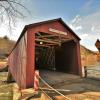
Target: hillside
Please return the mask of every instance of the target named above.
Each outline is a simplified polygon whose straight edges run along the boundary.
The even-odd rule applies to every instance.
[[[98,53],[95,52],[90,50],[83,46],[81,46],[81,56],[82,66],[89,66],[95,64],[98,60],[98,56],[97,58]]]
[[[95,56],[96,52],[92,51],[81,45],[81,55],[83,55],[88,54],[86,55],[94,54]]]
[[[0,54],[1,56],[0,57],[6,55],[8,55],[11,50],[13,47],[15,43],[15,41],[9,40],[10,39],[6,36],[2,38],[0,36]]]
[[[7,64],[7,56],[13,47],[15,43],[15,41],[10,40],[6,35],[5,37],[1,38],[3,37],[0,37],[0,68],[2,66],[6,66]]]

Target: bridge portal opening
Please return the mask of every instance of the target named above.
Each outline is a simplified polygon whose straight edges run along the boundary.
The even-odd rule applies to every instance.
[[[56,71],[65,72],[74,74],[78,74],[77,52],[76,43],[75,44],[74,40],[71,40],[65,37],[60,36],[56,34],[56,35],[49,34],[40,32],[38,34],[37,32],[35,38],[36,36],[35,45],[36,43],[35,50],[35,65],[36,69],[44,69]]]

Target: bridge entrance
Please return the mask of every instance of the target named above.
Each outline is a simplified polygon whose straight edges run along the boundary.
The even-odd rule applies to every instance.
[[[76,58],[77,57],[76,44],[74,41],[74,40],[63,37],[60,34],[60,37],[58,33],[58,35],[52,35],[45,33],[40,32],[35,35],[36,38],[35,43],[36,44],[35,49],[35,63],[36,69],[45,69],[64,72],[76,74],[78,74],[78,65],[77,61],[78,62]]]

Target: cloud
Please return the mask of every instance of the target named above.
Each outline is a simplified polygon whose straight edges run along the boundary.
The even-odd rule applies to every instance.
[[[76,17],[74,19],[72,19],[72,21],[70,21],[70,23],[69,23],[72,28],[75,30],[75,29],[77,30],[77,29],[81,29],[82,31],[81,31],[82,33],[88,33],[88,34],[97,34],[100,33],[100,11],[99,12],[96,12],[90,15],[87,15],[87,16],[80,16],[78,15],[79,17],[77,17],[77,14]],[[73,20],[74,20],[74,21]]]
[[[82,34],[79,36],[83,39],[88,37],[88,34]]]
[[[96,27],[92,26],[91,31],[94,31],[95,28]]]
[[[75,23],[76,23],[80,21],[81,20],[80,15],[76,15],[76,17],[70,22]]]
[[[97,51],[97,48],[95,47],[95,43],[97,39],[98,38],[91,34],[82,34],[80,35],[79,35],[82,40],[81,39],[81,44],[90,49],[90,50]]]
[[[79,26],[75,27],[71,24],[68,25],[74,30],[81,30],[82,28],[82,26]]]
[[[81,39],[81,43],[90,49],[92,49],[88,47],[92,47],[93,50],[98,50],[94,47],[96,46],[94,45],[97,38],[100,38],[100,11],[97,12],[93,13],[89,15],[84,16],[76,15],[69,23],[69,24],[74,31],[79,35],[82,40]]]
[[[82,28],[82,26],[77,26],[75,30],[81,30]]]

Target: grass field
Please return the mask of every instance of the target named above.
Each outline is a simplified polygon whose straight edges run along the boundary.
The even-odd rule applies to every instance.
[[[5,72],[0,72],[0,100],[13,100],[13,84],[7,84],[6,82],[7,78],[7,74],[9,73]]]

